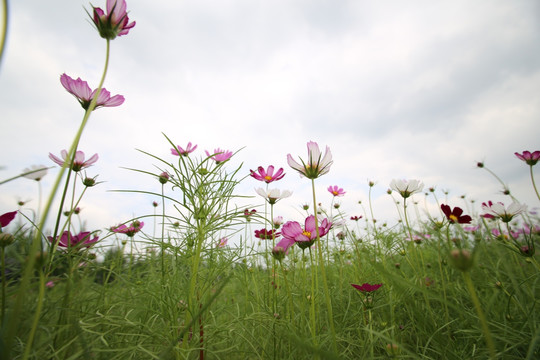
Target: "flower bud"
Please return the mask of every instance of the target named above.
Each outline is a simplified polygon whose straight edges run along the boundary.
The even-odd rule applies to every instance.
[[[0,233],[0,247],[4,248],[9,245],[13,243],[15,240],[12,234],[6,233]]]
[[[159,176],[158,178],[160,183],[162,184],[166,184],[168,181],[170,177],[168,173],[166,172],[162,172]]]

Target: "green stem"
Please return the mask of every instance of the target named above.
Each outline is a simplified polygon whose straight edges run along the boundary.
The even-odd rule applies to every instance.
[[[44,274],[42,270],[40,270],[39,288],[39,292],[36,313],[35,311],[34,318],[30,332],[29,339],[26,345],[22,360],[29,359],[30,352],[32,345],[35,333],[37,329],[42,308],[45,288],[45,278]]]
[[[165,248],[164,244],[165,216],[165,205],[164,188],[164,184],[162,184],[162,218],[161,239],[161,256],[162,278],[162,284],[164,284],[165,278]]]
[[[310,179],[312,180],[312,189],[314,212],[314,216],[317,238],[317,243],[321,272],[323,283],[328,314],[328,319],[332,337],[333,346],[333,350],[337,353],[337,345],[336,334],[334,325],[333,316],[332,305],[327,282],[324,260],[322,252],[319,224],[317,216],[317,206],[316,199],[315,186],[314,179]]]
[[[2,3],[2,26],[0,40],[0,65],[3,58],[4,51],[6,42],[8,26],[8,2],[7,0],[3,0]]]
[[[11,350],[12,342],[16,333],[16,327],[21,324],[20,319],[20,315],[24,301],[21,301],[28,295],[28,288],[34,267],[36,254],[41,244],[42,238],[42,233],[55,196],[59,188],[60,183],[66,168],[62,167],[56,179],[51,191],[38,226],[38,230],[33,240],[28,253],[28,260],[25,267],[17,294],[12,314],[8,323],[2,334],[4,338],[5,350],[0,356],[0,359],[9,359]],[[104,82],[108,68],[110,49],[110,41],[107,39],[106,56],[104,70],[98,87],[96,93],[84,115],[83,119],[70,149],[68,158],[73,158],[80,139],[92,112],[94,110]],[[41,308],[42,298],[38,298],[37,310]],[[31,333],[28,342],[32,341],[33,335]]]
[[[533,187],[539,200],[540,200],[540,195],[536,186],[533,174],[533,165],[531,165],[530,168],[531,182],[532,180]]]
[[[496,353],[495,346],[490,332],[488,326],[487,321],[482,309],[480,302],[478,298],[472,281],[469,273],[464,270],[463,275],[464,279],[469,292],[477,313],[480,320],[486,343],[487,344],[491,359],[495,359]]]

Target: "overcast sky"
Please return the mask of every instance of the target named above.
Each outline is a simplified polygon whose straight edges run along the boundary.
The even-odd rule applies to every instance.
[[[368,179],[377,183],[373,190],[375,218],[395,223],[398,216],[391,197],[385,193],[392,178],[418,179],[437,188],[438,199],[445,199],[442,190],[449,190],[449,204],[463,207],[462,195],[479,203],[489,200],[506,201],[496,180],[474,165],[481,160],[507,183],[516,198],[532,207],[539,205],[530,183],[528,167],[514,156],[515,151],[540,150],[540,3],[536,1],[351,1],[293,0],[282,1],[230,0],[226,1],[128,0],[129,19],[138,22],[128,35],[112,40],[110,64],[105,86],[113,94],[123,94],[127,100],[121,107],[97,109],[92,115],[79,148],[89,156],[98,152],[100,161],[86,172],[104,182],[87,193],[80,207],[90,229],[103,228],[152,212],[151,199],[137,194],[111,193],[112,189],[161,190],[156,180],[122,168],[137,168],[153,172],[157,163],[134,149],[140,149],[171,160],[170,147],[162,133],[183,147],[189,141],[198,144],[197,157],[218,147],[235,151],[243,148],[228,165],[231,169],[243,162],[244,175],[259,165],[284,167],[288,175],[274,186],[295,192],[291,198],[279,203],[275,213],[286,215],[286,220],[301,220],[297,206],[311,201],[309,183],[287,166],[286,155],[306,157],[306,142],[311,140],[330,147],[335,160],[330,172],[317,180],[318,199],[328,207],[331,199],[325,188],[338,184],[348,192],[340,201],[348,215],[364,215],[358,200],[367,205]],[[84,9],[91,8],[87,1],[71,0],[11,0],[7,47],[0,68],[1,166],[0,179],[10,178],[32,164],[54,165],[47,155],[69,147],[83,116],[83,109],[58,81],[62,73],[87,80],[93,89],[98,84],[105,58],[105,42],[92,26]],[[0,213],[14,209],[18,199],[29,200],[28,207],[37,206],[37,185],[28,179],[20,179],[1,186]],[[238,191],[251,196],[260,183],[248,177]],[[54,167],[42,182],[46,194],[59,170]],[[94,0],[91,4],[105,8],[105,0]],[[261,205],[261,198],[252,198],[252,205]],[[424,194],[415,198],[423,203]]]

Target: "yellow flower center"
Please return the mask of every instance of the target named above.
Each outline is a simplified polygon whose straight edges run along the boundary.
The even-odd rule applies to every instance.
[[[311,236],[311,232],[304,230],[302,234],[308,237],[309,239]]]
[[[332,194],[335,196],[339,195],[339,193],[338,192],[334,190],[333,192],[332,190]]]
[[[454,222],[458,222],[458,218],[454,215],[452,213],[449,217],[450,220]]]
[[[272,177],[268,175],[267,175],[263,178],[268,181],[272,180]]]

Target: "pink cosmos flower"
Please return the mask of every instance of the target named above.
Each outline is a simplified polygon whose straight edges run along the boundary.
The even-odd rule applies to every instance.
[[[17,211],[12,211],[14,212],[3,213],[5,214],[0,215],[0,228],[6,227],[15,217],[17,213]]]
[[[330,167],[333,163],[332,159],[332,155],[328,146],[326,148],[325,155],[321,158],[322,154],[317,143],[311,141],[307,143],[308,153],[308,159],[306,163],[301,159],[302,164],[300,164],[294,160],[290,154],[287,155],[287,159],[289,166],[298,171],[302,177],[304,176],[310,179],[314,179],[329,172]]]
[[[340,188],[336,185],[332,186],[329,186],[327,190],[335,197],[339,197],[344,196],[346,192],[341,188]]]
[[[365,283],[361,285],[353,284],[350,285],[352,286],[359,291],[364,293],[368,293],[373,292],[379,289],[383,284],[373,284]]]
[[[222,163],[228,160],[232,157],[233,153],[231,151],[225,150],[221,150],[220,148],[216,148],[218,149],[215,149],[213,154],[210,154],[206,149],[205,151],[208,157],[210,157],[218,164]]]
[[[112,231],[116,233],[121,233],[125,234],[129,237],[132,237],[143,228],[144,224],[144,222],[140,222],[136,220],[135,219],[128,227],[124,224],[114,227],[111,228],[111,232]]]
[[[285,176],[283,168],[280,168],[274,175],[274,165],[269,165],[266,171],[261,165],[257,168],[258,173],[257,174],[254,170],[250,170],[250,175],[254,178],[260,181],[263,181],[267,183],[270,183],[274,181],[277,181],[281,179]]]
[[[82,232],[76,235],[72,235],[70,231],[64,231],[60,237],[57,237],[58,246],[67,248],[70,247],[84,247],[89,248],[99,240],[98,236],[91,237],[91,232]],[[47,237],[51,243],[55,242],[54,238],[51,236]]]
[[[51,153],[49,153],[49,158],[57,164],[64,167],[71,167],[73,171],[77,172],[92,165],[97,162],[98,158],[98,154],[94,154],[92,157],[85,161],[85,155],[83,151],[76,151],[76,152],[73,164],[71,164],[71,159],[68,159],[68,154],[67,150],[62,150],[61,152],[62,160]]]
[[[176,148],[172,148],[171,151],[172,154],[178,156],[182,155],[183,156],[187,156],[194,151],[195,151],[198,145],[194,145],[194,147],[190,141],[187,145],[187,146],[185,149],[178,145],[177,144]]]
[[[527,163],[528,165],[533,166],[540,160],[540,151],[535,151],[532,153],[529,151],[524,151],[521,155],[517,152],[515,152],[516,157],[517,157],[521,160]]]
[[[220,247],[221,248],[226,246],[228,242],[228,238],[226,237],[224,237],[219,240],[218,247]]]
[[[71,77],[64,73],[60,78],[61,83],[68,92],[77,98],[82,107],[87,110],[98,89],[92,91],[87,82],[77,78],[77,80],[72,79]],[[94,110],[100,107],[112,107],[119,106],[124,103],[125,99],[122,95],[116,95],[111,97],[110,93],[106,88],[102,88],[96,103]]]
[[[301,248],[305,249],[313,245],[317,237],[317,229],[314,216],[310,215],[305,221],[305,224],[304,228],[297,222],[290,221],[284,224],[282,228],[282,234],[283,240],[278,243],[277,246],[281,246],[286,250],[295,243]],[[327,234],[333,224],[325,218],[319,227],[319,236],[322,237]]]
[[[273,223],[274,229],[279,229],[283,223],[284,221],[282,216],[276,216],[275,218],[274,216]]]
[[[527,205],[523,205],[516,202],[514,202],[506,208],[502,202],[495,203],[489,202],[488,204],[482,203],[482,210],[486,213],[482,216],[494,218],[492,217],[500,218],[503,222],[507,223],[511,221],[513,217],[527,210]]]
[[[128,34],[129,30],[135,26],[136,22],[129,23],[129,18],[126,11],[127,5],[125,0],[107,0],[107,14],[100,8],[93,7],[93,21],[101,37],[112,41],[116,36],[120,36]]]

